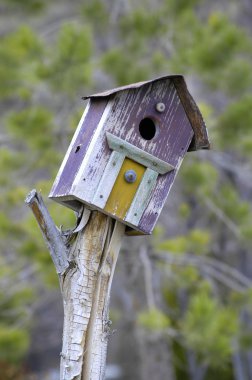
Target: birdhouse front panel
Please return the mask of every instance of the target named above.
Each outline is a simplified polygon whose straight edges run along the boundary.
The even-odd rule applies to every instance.
[[[74,209],[79,209],[82,203],[93,209],[97,209],[119,220],[135,230],[147,234],[151,233],[167,197],[183,158],[196,134],[193,128],[188,108],[195,114],[195,105],[190,97],[188,101],[186,112],[184,102],[173,77],[166,77],[151,81],[127,86],[90,97],[90,105],[86,110],[73,139],[50,194],[51,198],[62,203]],[[183,77],[177,76],[176,81],[183,81]],[[197,117],[199,111],[196,107]],[[186,88],[182,86],[185,93]]]
[[[175,167],[181,154],[186,153],[187,147],[182,145],[182,140],[186,141],[189,135],[185,133],[188,128],[188,119],[183,107],[176,89],[171,80],[167,79],[160,82],[155,82],[144,86],[139,89],[118,93],[115,97],[112,111],[109,115],[107,121],[107,131],[122,140],[128,142],[154,157],[167,163]],[[188,130],[192,131],[191,126]]]

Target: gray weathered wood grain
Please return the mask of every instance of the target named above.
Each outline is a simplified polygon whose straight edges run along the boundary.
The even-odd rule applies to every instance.
[[[109,147],[114,150],[118,152],[124,153],[124,155],[141,164],[161,174],[164,174],[174,169],[174,167],[168,163],[143,150],[128,142],[108,132],[106,132],[107,139]]]
[[[97,189],[95,193],[93,198],[92,203],[93,204],[101,209],[105,207],[107,201],[115,182],[122,165],[125,158],[125,154],[117,152],[118,151],[113,151],[111,155],[108,163],[106,167]]]
[[[151,194],[156,185],[158,173],[149,168],[147,168],[144,174],[135,196],[125,218],[125,221],[133,225],[138,226],[139,222],[148,203],[150,199]]]

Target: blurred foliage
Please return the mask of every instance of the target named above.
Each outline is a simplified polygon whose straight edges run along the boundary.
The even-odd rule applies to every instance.
[[[149,330],[154,331],[161,331],[166,329],[169,327],[170,323],[168,316],[162,312],[162,311],[155,308],[139,313],[138,318],[138,323],[143,327]]]
[[[82,11],[84,17],[87,21],[91,20],[94,32],[103,33],[105,29],[107,32],[107,28],[109,24],[109,12],[105,4],[99,0],[95,0],[91,1],[87,1],[83,6]]]
[[[23,108],[21,111],[11,114],[8,121],[8,130],[15,138],[24,143],[28,145],[34,151],[50,149],[50,145],[52,145],[53,141],[53,137],[51,133],[49,133],[53,130],[52,119],[52,114],[45,108],[37,106],[31,106],[28,108]],[[39,133],[43,130],[43,134]],[[25,135],[25,140],[23,138]]]
[[[208,252],[209,248],[210,238],[210,232],[198,229],[193,229],[186,235],[179,236],[162,241],[154,246],[156,250],[163,250],[175,253],[182,253],[187,252],[197,254],[202,254]]]
[[[14,380],[12,379],[19,380],[24,380],[26,377],[27,379],[27,375],[24,370],[25,369],[22,369],[15,364],[7,362],[4,362],[0,361],[0,370],[1,368],[0,375],[0,380]]]
[[[81,28],[73,24],[64,24],[59,31],[59,36],[55,46],[49,48],[45,63],[40,65],[38,69],[38,74],[43,81],[47,80],[49,84],[56,92],[68,94],[68,96],[76,94],[76,89],[91,85],[91,81],[92,67],[91,63],[92,57],[92,37],[90,29],[86,26]]]
[[[210,162],[200,161],[196,159],[192,159],[186,163],[188,165],[182,167],[181,170],[183,178],[184,190],[187,194],[195,194],[196,197],[201,193],[208,195],[212,194],[216,186],[218,179],[218,175],[219,175],[218,171]]]
[[[31,12],[32,14],[37,12],[43,10],[46,5],[47,1],[48,0],[26,0],[21,3],[19,0],[2,0],[2,2],[6,4],[10,10],[14,10],[15,11],[20,10],[24,12]]]
[[[34,87],[35,83],[38,79],[35,74],[36,65],[39,63],[39,59],[42,55],[42,45],[37,36],[35,31],[26,26],[20,26],[17,30],[3,37],[1,41],[0,52],[0,99],[8,99],[12,98],[19,99],[26,99],[31,97],[31,92]]]
[[[83,2],[75,1],[71,11],[75,16],[58,21],[53,2],[36,0],[1,0],[2,17],[14,21],[5,24],[6,30],[1,36],[0,55],[0,94],[2,122],[0,137],[0,206],[0,232],[2,257],[0,273],[0,380],[3,372],[6,380],[18,378],[14,367],[24,356],[29,344],[29,330],[30,306],[37,289],[29,290],[30,276],[24,277],[24,268],[35,268],[36,278],[47,286],[53,286],[58,283],[54,268],[35,221],[22,204],[25,194],[34,186],[44,194],[48,194],[53,180],[84,107],[78,97],[102,88],[104,84],[121,85],[169,73],[180,72],[197,85],[193,89],[209,128],[213,146],[224,151],[242,167],[251,165],[252,129],[252,102],[251,93],[252,81],[251,60],[252,50],[251,33],[236,21],[234,8],[227,8],[222,12],[205,0],[162,0],[156,3],[149,0],[120,4],[115,0],[108,2],[99,0]],[[237,309],[251,313],[251,298],[235,294],[204,274],[200,268],[187,265],[178,267],[162,263],[159,267],[170,281],[164,284],[163,295],[166,309],[159,308],[141,312],[138,317],[139,324],[150,332],[164,331],[172,327],[177,331],[179,340],[174,345],[174,355],[182,358],[183,366],[174,363],[179,379],[185,379],[186,355],[192,351],[199,365],[207,365],[207,378],[231,379],[232,373],[231,364],[233,352],[232,339],[238,340],[245,351],[251,349],[251,333],[243,334]],[[250,195],[250,189],[238,180],[235,172],[225,171],[206,155],[202,156],[191,153],[180,170],[181,191],[183,199],[177,211],[181,227],[176,234],[168,234],[161,225],[155,229],[151,248],[181,258],[188,253],[200,259],[211,257],[224,260],[232,253],[232,264],[240,266],[240,257],[248,255],[248,247],[252,237]],[[75,224],[74,212],[47,201],[50,211],[57,224],[67,228]],[[230,225],[238,230],[237,234],[230,233]]]
[[[252,138],[252,134],[248,127],[252,125],[252,95],[245,95],[235,102],[230,103],[225,109],[219,118],[217,127],[219,132],[220,143],[222,147],[226,147],[227,141],[231,147],[232,145],[232,150],[236,150],[239,155],[241,151],[243,156],[246,156],[251,159]]]
[[[224,307],[217,303],[217,300],[204,291],[197,294],[191,297],[185,317],[181,320],[181,330],[185,338],[186,345],[195,351],[199,359],[199,361],[214,366],[224,367],[229,359],[233,351],[232,342],[238,331],[238,323],[237,316],[231,308]]]
[[[34,291],[28,283],[24,279],[27,268],[18,268],[1,259],[0,262],[1,266],[0,275],[0,348],[0,377],[5,374],[7,379],[11,378],[10,374],[14,373],[16,367],[29,347],[29,340],[30,306],[34,299]]]
[[[23,352],[28,348],[29,339],[28,341],[28,335],[23,329],[19,328],[6,328],[6,325],[0,325],[0,346],[2,348],[0,352],[0,360],[4,361],[8,360],[9,361],[15,361],[19,359],[23,356]]]

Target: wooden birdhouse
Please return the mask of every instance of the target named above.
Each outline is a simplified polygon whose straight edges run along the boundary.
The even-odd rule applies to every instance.
[[[151,234],[168,195],[184,156],[188,150],[209,149],[209,142],[205,125],[199,109],[188,91],[183,76],[179,75],[161,77],[150,81],[137,83],[85,97],[89,102],[84,112],[62,164],[51,191],[49,197],[75,210],[79,210],[83,203],[91,209],[96,209],[118,220],[137,231],[146,234]]]

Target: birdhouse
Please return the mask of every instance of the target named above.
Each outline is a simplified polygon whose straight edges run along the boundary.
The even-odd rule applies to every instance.
[[[165,202],[185,154],[188,150],[209,149],[209,142],[205,125],[199,109],[188,91],[183,76],[179,75],[173,75],[121,87],[83,98],[89,100],[52,188],[49,197],[58,202],[75,210],[79,210],[83,203],[91,209],[98,210],[122,222],[134,230],[144,234],[150,234],[154,227]]]

